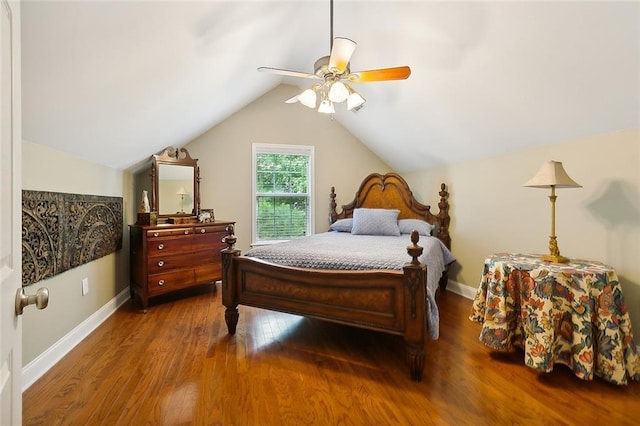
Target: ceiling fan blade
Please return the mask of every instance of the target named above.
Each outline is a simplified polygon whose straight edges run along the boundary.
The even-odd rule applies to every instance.
[[[353,53],[357,45],[354,41],[346,38],[336,37],[333,42],[328,67],[330,71],[340,74],[344,72],[347,67]]]
[[[350,73],[347,80],[354,82],[371,82],[391,80],[396,80],[407,79],[411,73],[410,67],[406,66],[400,66],[402,67],[397,67],[362,71]]]
[[[257,70],[260,72],[267,72],[286,76],[304,78],[319,79],[318,75],[303,72],[267,67],[259,67]]]

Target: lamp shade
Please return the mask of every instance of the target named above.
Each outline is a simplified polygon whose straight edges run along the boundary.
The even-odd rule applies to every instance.
[[[582,186],[569,177],[563,167],[562,162],[550,160],[541,167],[535,176],[523,185],[524,187],[545,188],[553,187],[558,188],[581,188]]]
[[[328,93],[328,97],[332,102],[339,103],[344,102],[348,97],[350,93],[344,83],[339,81],[335,81],[331,86]]]
[[[187,192],[184,187],[180,187],[176,194],[179,195],[187,195]]]
[[[307,89],[301,93],[298,97],[299,102],[305,106],[306,106],[310,108],[315,108],[317,101],[317,97],[316,92],[312,87],[311,89]]]
[[[357,111],[365,103],[365,99],[355,91],[354,92],[353,90],[347,99],[347,110],[352,111],[350,110],[354,110]]]
[[[319,107],[318,110],[319,112],[327,114],[331,114],[335,113],[335,109],[332,102],[330,100],[326,99],[321,102]]]

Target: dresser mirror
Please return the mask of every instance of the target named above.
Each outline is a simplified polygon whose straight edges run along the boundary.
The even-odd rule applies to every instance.
[[[199,186],[199,169],[196,159],[191,158],[186,148],[178,148],[168,147],[159,154],[153,155],[151,171],[152,183],[152,191],[150,203],[152,211],[157,211],[159,218],[179,217],[184,218],[197,216],[200,209]]]

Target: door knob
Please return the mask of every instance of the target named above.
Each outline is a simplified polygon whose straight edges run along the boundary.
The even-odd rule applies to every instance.
[[[27,305],[35,304],[38,309],[43,309],[48,306],[49,296],[49,290],[45,287],[41,288],[37,290],[35,295],[27,296],[24,291],[24,288],[20,287],[16,292],[15,309],[16,315],[22,315],[24,307],[29,306]]]

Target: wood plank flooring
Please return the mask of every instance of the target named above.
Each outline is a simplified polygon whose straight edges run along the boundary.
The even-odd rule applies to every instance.
[[[597,379],[588,383],[573,376],[567,368],[559,364],[551,374],[539,373],[523,365],[523,352],[496,354],[478,342],[480,325],[468,320],[472,302],[452,293],[440,294],[441,339],[427,342],[427,362],[423,383],[410,382],[401,337],[242,306],[236,336],[228,336],[219,294],[206,287],[192,294],[168,297],[152,304],[147,314],[140,313],[138,305],[128,302],[23,394],[23,421],[25,425],[273,425],[374,425],[463,425],[530,424],[577,425],[608,424],[613,425],[640,424],[640,383],[619,387]]]

